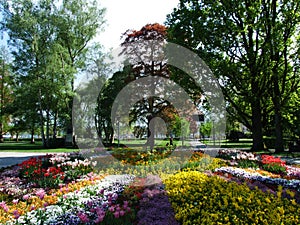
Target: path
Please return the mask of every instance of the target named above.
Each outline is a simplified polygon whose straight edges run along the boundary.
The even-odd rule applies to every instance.
[[[0,168],[9,166],[18,164],[24,161],[25,160],[29,159],[30,157],[34,157],[48,154],[46,153],[33,153],[13,152],[2,152],[1,150],[0,155]]]

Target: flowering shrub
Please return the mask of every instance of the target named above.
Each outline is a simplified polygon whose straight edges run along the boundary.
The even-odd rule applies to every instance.
[[[294,199],[286,199],[263,192],[257,189],[251,191],[245,184],[238,184],[234,182],[228,182],[215,176],[210,177],[202,173],[194,171],[188,172],[181,172],[170,177],[164,181],[169,198],[175,211],[175,217],[182,225],[193,224],[299,224],[300,220],[300,208]]]

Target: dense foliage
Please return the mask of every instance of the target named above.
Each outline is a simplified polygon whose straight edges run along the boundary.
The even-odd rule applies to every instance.
[[[194,50],[209,65],[213,72],[219,79],[221,87],[227,102],[227,111],[232,121],[238,121],[248,128],[253,133],[253,150],[263,150],[263,135],[275,136],[275,150],[283,151],[283,132],[290,134],[299,135],[293,126],[298,123],[297,110],[294,106],[299,100],[299,28],[300,16],[298,12],[300,5],[298,0],[288,1],[273,0],[269,1],[254,1],[236,0],[221,2],[201,0],[197,1],[181,0],[179,4],[167,18],[168,34],[168,40]]]

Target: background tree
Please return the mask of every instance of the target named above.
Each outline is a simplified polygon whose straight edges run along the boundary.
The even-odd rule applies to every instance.
[[[98,118],[97,97],[98,99],[97,93],[99,93],[99,87],[104,86],[106,79],[111,72],[110,67],[111,64],[106,62],[105,60],[108,56],[103,53],[102,46],[96,43],[92,45],[92,49],[87,53],[85,64],[85,68],[82,72],[82,82],[79,83],[75,89],[76,93],[74,102],[76,105],[75,117],[76,121],[74,125],[75,127],[75,132],[79,141],[83,144],[87,145],[87,142],[93,143],[94,146],[98,144],[93,141],[97,139],[98,129],[96,128],[100,125],[96,122]],[[105,107],[103,107],[103,111],[99,112],[102,116],[106,111]],[[99,135],[101,139],[102,141],[102,135]]]
[[[253,150],[263,150],[263,114],[269,106],[268,98],[272,98],[272,109],[275,113],[276,141],[277,139],[276,150],[282,150],[281,116],[285,103],[284,99],[288,99],[297,90],[298,82],[296,78],[297,71],[295,65],[299,63],[296,59],[299,50],[292,50],[296,45],[295,41],[299,24],[299,14],[294,12],[299,12],[299,1],[278,1],[274,0],[266,1],[253,1],[237,0],[216,2],[211,0],[197,1],[181,0],[178,8],[174,10],[172,14],[168,15],[167,22],[169,34],[169,40],[192,49],[198,53],[200,57],[204,59],[218,78],[229,107],[229,113],[252,131],[253,139]]]
[[[62,6],[60,10],[56,13],[56,20],[57,28],[58,40],[61,46],[65,48],[67,52],[67,58],[64,58],[65,65],[67,65],[73,70],[70,86],[71,84],[71,91],[74,92],[74,74],[80,69],[84,66],[87,52],[89,51],[88,45],[96,36],[103,28],[103,24],[105,23],[104,17],[105,9],[99,7],[99,4],[97,0],[63,0]],[[74,141],[74,132],[73,130],[72,119],[73,97],[71,96],[68,106],[67,131],[67,135],[73,136],[72,141]]]
[[[121,45],[124,49],[124,53],[130,57],[130,63],[132,66],[131,81],[133,81],[145,77],[152,77],[157,76],[169,79],[170,76],[166,61],[164,57],[160,58],[158,50],[162,45],[166,38],[166,27],[157,23],[153,24],[147,24],[139,30],[127,30],[123,36],[124,40]],[[150,148],[153,149],[154,145],[154,138],[150,138],[151,132],[155,133],[155,127],[153,122],[153,127],[150,127],[150,121],[159,115],[164,108],[170,105],[166,100],[156,97],[155,92],[159,84],[153,81],[150,88],[150,97],[144,98],[136,103],[131,112],[131,122],[141,120],[147,124],[147,134]]]
[[[36,103],[38,110],[40,121],[40,127],[43,143],[45,147],[49,147],[50,134],[55,139],[57,135],[58,123],[68,128],[69,133],[74,133],[71,125],[72,117],[72,107],[74,91],[74,81],[75,75],[84,65],[84,58],[88,48],[88,44],[96,35],[103,23],[103,16],[104,10],[99,8],[95,1],[54,1],[42,0],[38,1],[22,0],[17,0],[13,1],[1,1],[1,5],[5,12],[2,22],[2,29],[7,31],[9,38],[9,46],[13,48],[14,64],[14,69],[19,76],[16,78],[19,88],[25,87],[29,88],[32,95],[37,96]]]
[[[107,145],[111,145],[114,140],[114,136],[113,121],[111,121],[111,113],[113,104],[115,99],[120,91],[125,87],[128,82],[128,78],[130,75],[131,67],[127,66],[121,71],[116,72],[106,83],[100,93],[97,99],[97,103],[95,119],[97,132],[100,139],[103,143]]]
[[[11,66],[8,62],[8,53],[6,49],[5,48],[1,48],[0,55],[0,106],[0,143],[4,142],[4,140],[3,135],[7,133],[9,129],[9,123],[10,117],[9,113],[7,109],[13,100],[12,79]]]

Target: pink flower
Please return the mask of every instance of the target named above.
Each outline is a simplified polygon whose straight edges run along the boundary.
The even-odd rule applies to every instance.
[[[95,209],[98,217],[95,221],[96,224],[102,222],[103,221],[105,216],[105,212],[102,208],[99,207],[95,208]]]
[[[120,213],[120,215],[121,217],[125,215],[125,211],[121,210]]]
[[[130,207],[126,207],[125,209],[127,212],[131,212],[131,208]]]
[[[109,211],[112,212],[116,211],[115,210],[115,208],[116,207],[113,206],[109,207]]]
[[[7,206],[5,201],[1,201],[3,202],[0,202],[0,207],[2,207],[5,212],[8,212],[9,209],[8,206]]]
[[[98,217],[94,222],[97,224],[103,221],[105,216],[106,215],[101,216],[103,215],[99,216]]]
[[[115,218],[119,218],[120,217],[120,213],[121,212],[118,211],[114,212],[114,214]]]
[[[79,211],[77,215],[83,223],[85,223],[89,222],[89,218],[88,217],[85,213],[80,212]]]
[[[37,196],[42,200],[44,197],[46,193],[45,192],[43,189],[39,189],[41,190],[36,191],[35,195],[36,193],[36,197]]]
[[[23,200],[28,200],[30,196],[28,195],[30,194],[27,194],[23,196]]]
[[[19,201],[19,199],[13,199],[12,202],[13,204],[17,204]]]

